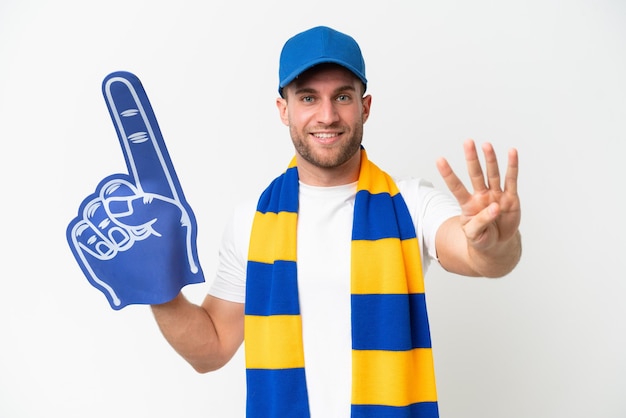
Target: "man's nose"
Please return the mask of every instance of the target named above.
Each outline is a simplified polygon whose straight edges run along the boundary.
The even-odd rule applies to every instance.
[[[325,99],[320,103],[317,114],[318,122],[324,124],[329,125],[335,122],[339,119],[338,114],[336,107],[336,103],[331,99]]]

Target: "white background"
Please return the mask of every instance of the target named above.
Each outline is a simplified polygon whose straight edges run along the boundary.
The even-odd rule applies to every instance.
[[[288,135],[275,110],[278,55],[284,41],[297,32],[322,23],[355,36],[365,53],[373,105],[363,141],[371,158],[393,174],[425,177],[445,188],[435,169],[435,159],[443,154],[464,177],[462,140],[493,141],[503,165],[508,147],[519,148],[524,254],[518,269],[502,280],[462,278],[433,267],[426,279],[442,418],[626,417],[626,317],[624,259],[624,216],[626,117],[626,4],[620,0],[438,1],[283,1],[71,1],[1,0],[0,5],[0,162],[2,238],[0,273],[0,417],[244,417],[244,367],[241,352],[223,370],[199,376],[165,343],[145,305],[111,311],[104,296],[86,282],[65,241],[65,229],[81,202],[106,175],[125,171],[123,157],[100,91],[102,79],[112,71],[127,70],[139,75],[150,97],[187,198],[198,219],[200,257],[208,282],[214,277],[220,233],[235,202],[263,186],[284,168],[293,153]],[[187,287],[184,293],[199,303],[209,283]]]

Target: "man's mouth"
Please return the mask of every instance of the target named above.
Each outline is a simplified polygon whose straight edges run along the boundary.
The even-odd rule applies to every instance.
[[[341,134],[338,132],[313,132],[315,133],[310,134],[320,142],[323,143],[329,143],[340,137]]]
[[[314,136],[318,138],[323,139],[335,137],[339,135],[338,133],[313,133]]]

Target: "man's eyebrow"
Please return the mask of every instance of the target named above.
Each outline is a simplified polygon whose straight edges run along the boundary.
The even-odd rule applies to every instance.
[[[348,91],[352,91],[352,92],[356,91],[356,88],[351,84],[347,85],[345,85],[336,89],[335,92],[335,93],[339,93]]]
[[[303,94],[308,93],[306,94],[311,94],[316,92],[315,89],[314,89],[307,87],[301,87],[299,88],[295,88],[297,89],[293,92],[296,94]]]
[[[314,89],[309,87],[303,86],[304,87],[295,88],[297,89],[293,92],[296,94],[313,94],[318,92]],[[348,85],[341,86],[337,88],[334,90],[334,94],[337,94],[348,91],[356,91],[355,87],[350,84],[346,84]]]

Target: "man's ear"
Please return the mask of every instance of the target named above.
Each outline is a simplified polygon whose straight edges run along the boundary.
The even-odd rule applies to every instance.
[[[287,100],[281,97],[276,98],[276,105],[278,109],[280,118],[284,125],[289,126],[288,108],[287,104]]]
[[[363,123],[365,123],[369,117],[370,113],[372,99],[372,95],[367,95],[362,98],[362,115]]]

